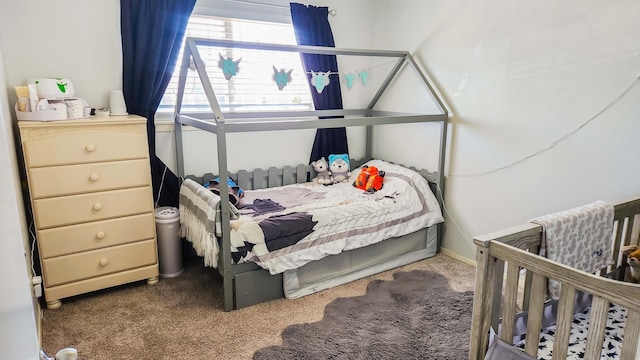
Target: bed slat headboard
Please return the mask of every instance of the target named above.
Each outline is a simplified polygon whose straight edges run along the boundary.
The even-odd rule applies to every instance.
[[[229,175],[242,189],[249,190],[261,189],[293,184],[307,182],[316,176],[316,171],[309,165],[300,164],[294,167],[290,166],[286,166],[282,168],[271,167],[267,170],[261,169],[254,169],[253,171],[241,170],[236,173],[230,173]],[[189,175],[185,177],[201,184],[207,183],[218,176],[211,173],[206,173],[202,176]],[[350,163],[352,169],[359,167],[367,161],[363,159],[357,160],[351,158]]]

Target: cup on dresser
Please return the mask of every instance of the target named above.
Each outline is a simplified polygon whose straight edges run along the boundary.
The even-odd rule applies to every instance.
[[[112,90],[110,94],[110,111],[111,115],[127,115],[127,110],[125,101],[122,90]]]

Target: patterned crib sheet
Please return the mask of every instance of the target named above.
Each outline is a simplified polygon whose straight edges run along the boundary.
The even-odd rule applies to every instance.
[[[601,359],[619,359],[621,351],[624,331],[624,327],[626,320],[626,309],[614,304],[610,304]],[[583,359],[585,350],[588,331],[590,307],[574,315],[571,331],[567,359]],[[552,355],[556,326],[554,325],[543,330],[540,335],[538,354],[538,359],[552,359]],[[514,345],[523,349],[526,341],[524,339]]]

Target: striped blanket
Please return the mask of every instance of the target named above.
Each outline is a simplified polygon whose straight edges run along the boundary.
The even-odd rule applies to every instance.
[[[192,243],[197,255],[204,257],[204,261],[207,266],[217,267],[219,247],[216,237],[222,237],[221,214],[221,208],[220,197],[196,182],[189,179],[185,179],[181,186],[179,197],[179,203],[181,230],[180,235],[186,238]],[[230,214],[230,219],[238,219],[240,214],[234,206],[230,204],[231,213]]]

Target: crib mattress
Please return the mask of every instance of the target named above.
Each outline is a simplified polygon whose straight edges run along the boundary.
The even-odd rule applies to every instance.
[[[626,310],[618,305],[611,304],[609,310],[601,359],[619,359],[622,346],[624,331],[624,326],[626,319]],[[583,359],[585,350],[588,330],[590,307],[574,315],[571,331],[567,359]],[[546,328],[541,332],[538,353],[538,359],[552,359],[553,341],[556,329],[555,325]],[[514,345],[520,348],[524,348],[525,340],[523,340]]]

